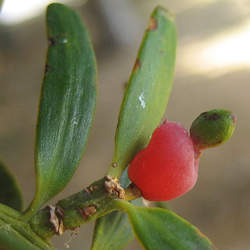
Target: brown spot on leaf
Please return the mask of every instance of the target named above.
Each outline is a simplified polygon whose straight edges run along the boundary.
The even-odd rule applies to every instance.
[[[137,57],[135,64],[134,65],[133,72],[137,71],[141,66],[141,64],[138,58]]]
[[[155,31],[153,30],[157,29],[158,25],[157,21],[153,16],[150,20],[148,28],[149,31]]]
[[[49,40],[50,47],[51,46],[55,45],[56,41],[56,39],[51,37],[47,40]]]
[[[128,85],[128,81],[124,82],[123,87],[124,85],[124,89],[126,89]]]
[[[51,65],[50,67],[47,63],[45,66],[45,74],[47,74],[51,69]]]

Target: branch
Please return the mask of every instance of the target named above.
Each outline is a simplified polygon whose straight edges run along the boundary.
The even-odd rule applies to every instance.
[[[131,200],[141,197],[141,195],[137,188],[133,185],[124,190],[116,180],[108,176],[107,176],[91,184],[90,186],[75,194],[58,202],[55,206],[50,205],[38,211],[31,219],[29,223],[34,231],[41,237],[47,240],[56,234],[60,235],[67,230],[73,230],[85,223],[95,220],[100,217],[117,209],[112,202],[116,199]]]

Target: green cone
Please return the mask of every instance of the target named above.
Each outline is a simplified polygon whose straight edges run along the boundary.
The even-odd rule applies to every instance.
[[[219,109],[215,109],[210,111],[205,112],[199,115],[193,122],[190,129],[190,135],[192,139],[194,144],[200,149],[206,149],[204,148],[214,147],[223,143],[230,139],[232,135],[235,128],[236,120],[236,116],[230,111]]]

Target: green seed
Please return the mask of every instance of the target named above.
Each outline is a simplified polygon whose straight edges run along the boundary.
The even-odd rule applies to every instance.
[[[223,143],[230,139],[232,135],[235,128],[236,122],[236,116],[231,113],[233,112],[226,110],[219,109],[215,109],[210,111],[205,112],[199,115],[193,122],[190,129],[190,135],[192,139],[194,144],[200,149],[206,149],[204,148],[214,147]]]

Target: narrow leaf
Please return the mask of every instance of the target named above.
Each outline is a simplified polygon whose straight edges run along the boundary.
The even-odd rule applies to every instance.
[[[134,233],[127,214],[123,212],[119,211],[115,211],[111,213],[104,216],[100,218],[96,221],[95,227],[92,244],[92,250],[100,250],[98,249],[107,250],[118,250],[123,249],[128,243],[134,239]],[[121,177],[120,182],[124,188],[125,187],[128,186],[129,182],[130,182],[127,175],[127,171],[125,171]],[[141,206],[143,205],[141,198],[131,202],[136,205]]]
[[[215,249],[209,239],[205,236],[194,226],[182,218],[178,216],[172,212],[166,209],[158,208],[152,208],[138,207],[134,206],[127,202],[122,201],[118,201],[119,206],[128,213],[130,219],[135,233],[145,249],[151,250],[155,249],[160,250],[210,250]]]
[[[22,197],[21,192],[17,184],[15,179],[5,166],[0,162],[0,203],[2,203],[10,207],[20,211],[22,210]]]
[[[47,21],[48,37],[50,44],[48,50],[47,60],[40,103],[40,111],[38,120],[36,144],[35,159],[37,178],[37,190],[35,199],[30,210],[35,210],[63,189],[69,181],[77,168],[85,146],[92,122],[96,99],[96,64],[94,54],[86,27],[83,25],[79,15],[69,8],[61,4],[56,3],[49,5],[47,12]]]
[[[0,249],[9,250],[7,249],[16,250],[23,250],[21,249],[30,250],[50,250],[54,249],[53,247],[44,242],[44,243],[39,242],[39,243],[35,242],[34,238],[33,240],[27,238],[27,233],[21,232],[21,233],[12,225],[5,223],[0,219]],[[23,230],[27,229],[24,226]]]
[[[97,250],[101,249],[106,250],[118,250],[122,249],[134,238],[134,234],[130,223],[127,214],[119,211],[115,211],[97,220],[95,227],[93,240],[92,245],[92,250]]]
[[[132,159],[136,153],[147,145],[154,130],[159,124],[165,112],[173,81],[175,60],[176,48],[176,31],[173,18],[168,11],[161,7],[157,7],[153,12],[147,29],[144,36],[125,94],[121,108],[115,140],[115,151],[112,166],[110,169],[109,174],[115,177],[119,177],[124,169]]]
[[[40,238],[37,234],[33,232],[29,224],[22,221],[21,217],[22,215],[16,211],[4,205],[0,204],[0,248],[5,250],[9,249],[14,250],[39,250],[37,249],[44,250],[50,250],[54,249],[49,243]]]

